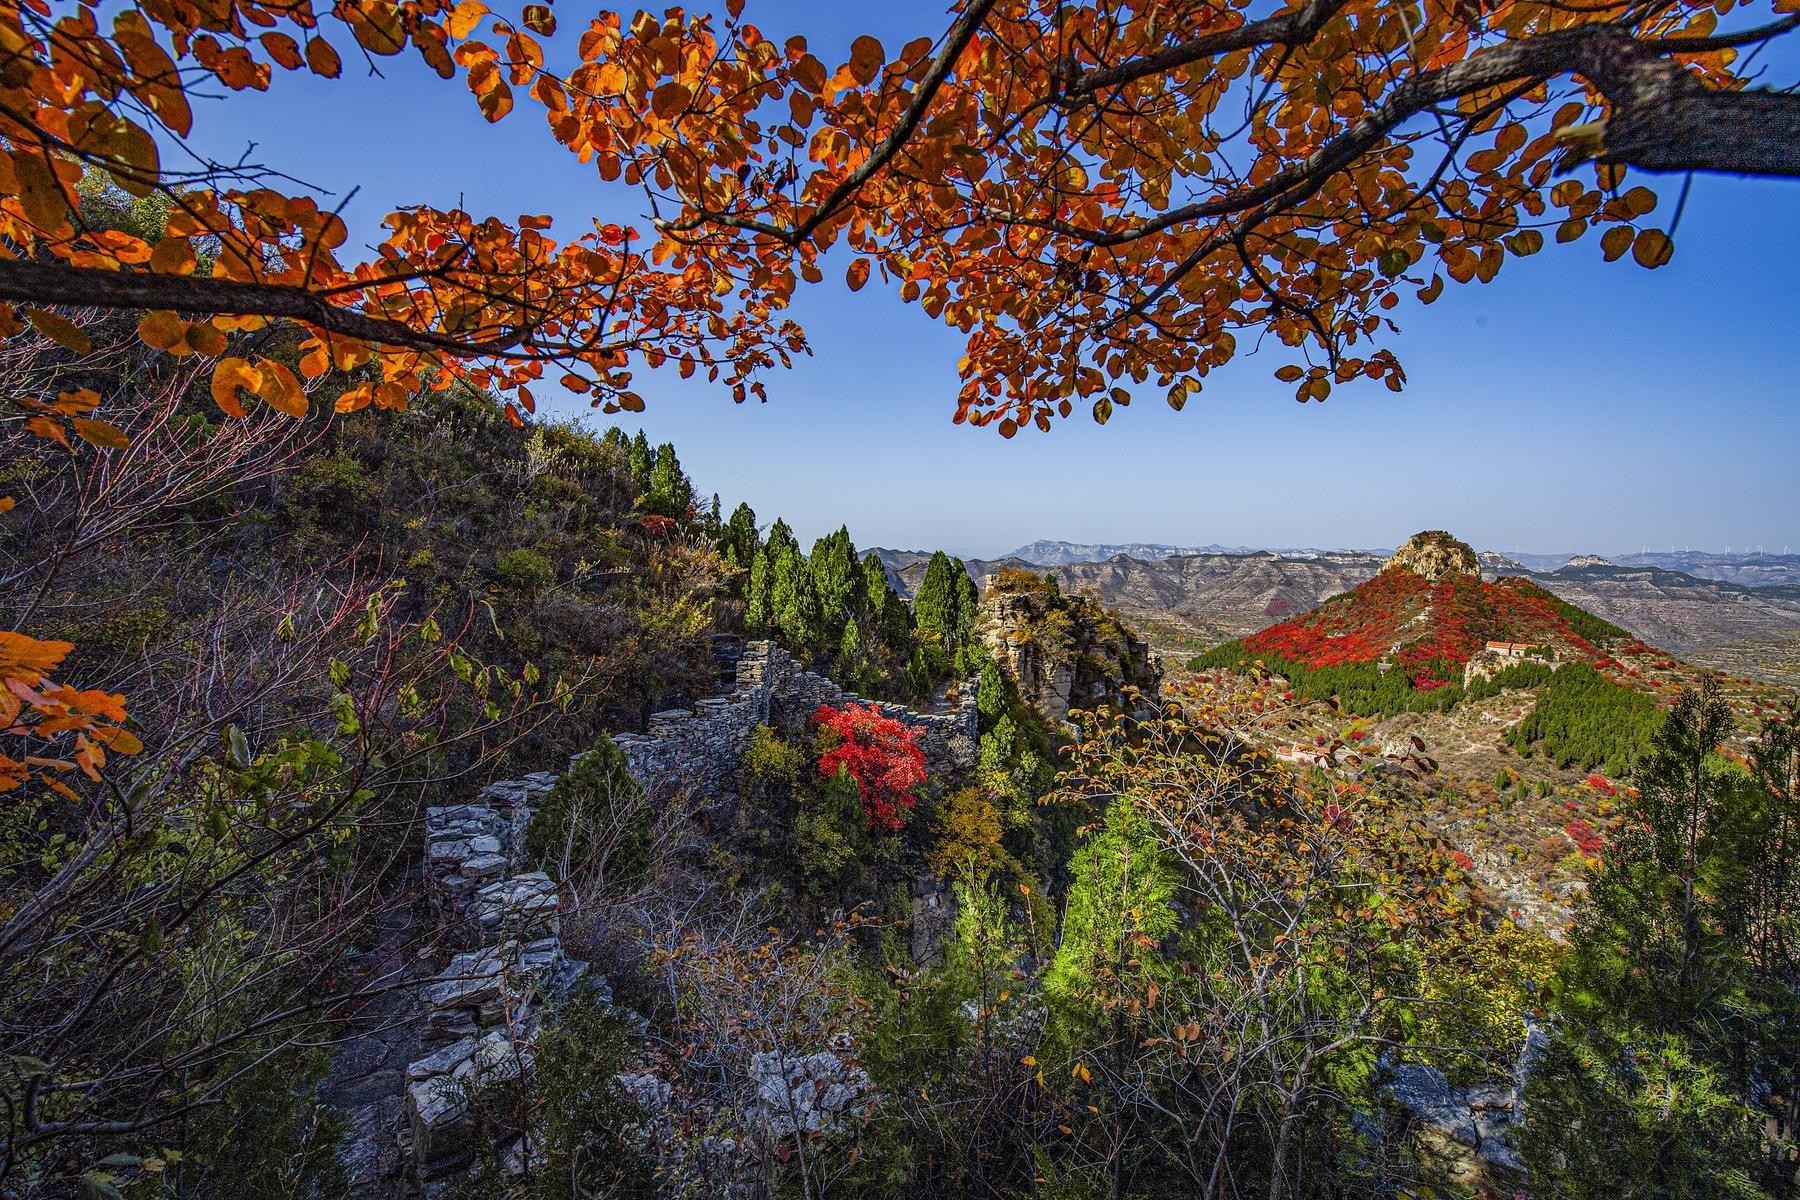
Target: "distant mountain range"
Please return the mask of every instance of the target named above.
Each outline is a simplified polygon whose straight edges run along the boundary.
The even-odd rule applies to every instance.
[[[1482,552],[1484,565],[1499,561],[1532,572],[1552,572],[1572,563],[1581,564],[1596,560],[1622,566],[1651,567],[1752,587],[1800,586],[1800,554],[1765,554],[1760,551],[1732,553],[1688,550],[1648,551],[1603,557],[1584,553]],[[1045,539],[1022,546],[992,562],[1015,560],[1042,567],[1101,562],[1123,555],[1146,563],[1187,556],[1276,554],[1285,557],[1358,554],[1384,558],[1393,551],[1383,548],[1353,549],[1279,548],[1217,545],[1181,546],[1157,543],[1078,543]]]
[[[1099,561],[1073,561],[1045,566],[1018,556],[964,561],[977,582],[1005,566],[1051,574],[1067,590],[1090,592],[1126,617],[1161,654],[1180,658],[1282,622],[1377,575],[1388,555],[1367,550],[1214,552],[1174,555],[1150,560],[1120,553]],[[1539,556],[1479,554],[1483,576],[1524,575],[1559,597],[1691,661],[1783,683],[1800,684],[1800,562],[1769,557],[1769,563],[1787,562],[1796,582],[1748,584],[1701,576],[1648,563],[1611,561],[1593,556],[1558,556],[1555,570],[1532,566]],[[876,550],[900,592],[910,596],[923,574],[929,552]]]

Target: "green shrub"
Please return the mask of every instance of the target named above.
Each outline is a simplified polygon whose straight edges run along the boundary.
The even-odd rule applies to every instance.
[[[611,740],[602,740],[595,749],[579,757],[546,795],[527,828],[524,845],[529,855],[547,869],[559,865],[566,871],[594,868],[602,871],[609,882],[630,883],[642,878],[650,863],[654,839],[652,810],[641,788],[629,771],[624,753]]]
[[[543,1030],[533,1047],[534,1071],[543,1123],[540,1135],[543,1158],[533,1174],[528,1194],[534,1200],[578,1200],[593,1196],[652,1195],[652,1167],[639,1150],[635,1130],[643,1114],[616,1077],[630,1066],[629,1056],[636,1042],[630,1027],[592,993],[574,997]]]
[[[495,560],[495,571],[501,583],[509,588],[528,594],[534,594],[544,590],[556,581],[554,566],[546,556],[529,549],[516,549],[499,554]]]
[[[790,787],[797,782],[803,759],[800,749],[784,741],[767,725],[759,725],[754,731],[741,761],[742,774],[746,781],[755,784],[784,784]]]

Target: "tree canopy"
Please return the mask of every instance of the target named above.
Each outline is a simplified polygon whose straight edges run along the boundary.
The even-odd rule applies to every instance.
[[[562,52],[549,5],[496,8],[481,0],[347,0],[323,12],[306,3],[126,4],[106,17],[89,5],[41,0],[0,10],[7,65],[0,89],[0,228],[16,251],[0,264],[1,333],[31,323],[74,344],[83,336],[46,305],[144,309],[139,336],[169,354],[216,356],[214,396],[233,415],[253,397],[288,413],[306,411],[306,382],[336,368],[369,368],[337,405],[399,407],[414,393],[462,379],[530,408],[546,381],[588,395],[608,411],[641,409],[634,373],[667,365],[722,382],[739,401],[763,392],[756,375],[806,349],[803,331],[780,315],[801,283],[822,279],[821,255],[842,246],[852,289],[878,276],[968,337],[956,418],[1012,431],[1088,406],[1102,422],[1142,384],[1180,407],[1246,341],[1290,347],[1276,373],[1311,400],[1360,375],[1399,388],[1404,372],[1384,340],[1403,291],[1434,299],[1445,279],[1490,281],[1506,259],[1597,232],[1605,255],[1656,267],[1673,251],[1668,233],[1648,223],[1659,197],[1627,174],[1675,171],[1800,173],[1800,96],[1750,86],[1737,58],[1800,26],[1789,0],[1566,5],[1537,0],[1463,0],[1449,5],[1342,0],[1192,6],[1144,0],[962,0],[945,29],[893,50],[858,36],[846,62],[828,68],[803,36],[765,31],[729,0],[725,16],[600,12]],[[276,70],[339,77],[346,61],[411,53],[467,87],[490,122],[529,107],[602,179],[645,188],[647,221],[597,212],[592,231],[559,243],[546,216],[499,217],[418,205],[400,207],[367,257],[348,253],[346,224],[280,171],[163,152],[192,132],[198,95],[268,88]],[[97,226],[84,211],[84,172],[147,202],[133,229]],[[290,321],[302,331],[298,373],[266,354],[226,347],[226,334]]]

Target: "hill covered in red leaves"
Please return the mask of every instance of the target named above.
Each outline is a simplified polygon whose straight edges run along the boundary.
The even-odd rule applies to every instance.
[[[1304,672],[1321,689],[1366,694],[1378,710],[1445,705],[1463,685],[1466,665],[1492,642],[1524,643],[1530,659],[1605,665],[1612,647],[1635,642],[1626,632],[1564,601],[1524,577],[1484,581],[1473,551],[1446,533],[1431,531],[1410,539],[1374,578],[1307,611],[1195,659],[1197,667],[1237,666],[1254,659],[1291,678]]]
[[[1388,663],[1423,689],[1461,681],[1466,664],[1491,641],[1524,643],[1563,660],[1594,662],[1605,658],[1604,644],[1628,634],[1557,598],[1528,579],[1506,577],[1489,583],[1476,576],[1456,574],[1434,581],[1400,567],[1390,567],[1371,580],[1307,612],[1242,639],[1243,648],[1254,655],[1278,657],[1312,670],[1361,663]]]

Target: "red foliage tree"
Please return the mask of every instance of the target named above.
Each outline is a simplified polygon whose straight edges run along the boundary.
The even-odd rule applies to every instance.
[[[821,777],[830,778],[846,767],[857,783],[863,811],[868,828],[898,831],[904,823],[903,813],[916,805],[916,789],[926,781],[925,757],[912,730],[899,720],[885,716],[875,704],[861,706],[853,704],[837,709],[822,705],[814,716],[821,730],[836,738],[836,744],[821,756],[819,766]]]

